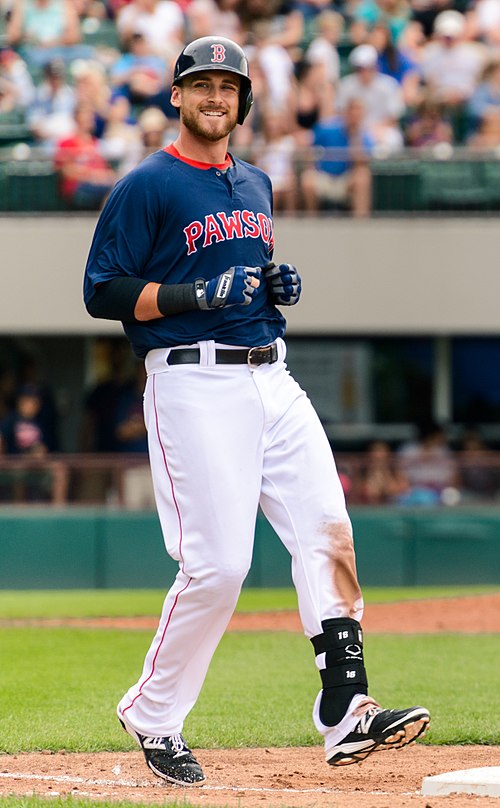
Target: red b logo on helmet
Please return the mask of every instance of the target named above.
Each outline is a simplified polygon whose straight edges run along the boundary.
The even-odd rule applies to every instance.
[[[222,44],[218,43],[216,44],[212,44],[211,47],[213,51],[213,56],[210,62],[220,63],[225,61],[226,55],[226,49]]]

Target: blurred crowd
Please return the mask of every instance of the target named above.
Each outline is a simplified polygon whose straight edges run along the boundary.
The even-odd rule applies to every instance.
[[[107,489],[112,489],[115,483],[113,469],[118,468],[117,464],[98,463],[97,467],[91,463],[84,464],[84,471],[72,485],[67,466],[61,459],[64,452],[61,434],[65,408],[50,385],[44,380],[38,364],[29,356],[23,356],[17,367],[0,368],[0,502],[49,501],[60,503],[69,499],[107,499]],[[144,363],[133,360],[127,345],[123,342],[112,349],[106,357],[106,373],[85,391],[80,402],[66,403],[66,409],[75,405],[80,413],[73,442],[73,452],[98,458],[123,453],[141,458],[147,454],[147,433],[143,416],[143,394],[146,377]],[[128,502],[153,502],[148,462],[140,460],[138,468],[119,469],[122,484],[131,486]],[[14,466],[4,466],[2,458],[14,460]]]
[[[37,364],[30,356],[25,356],[16,371],[6,369],[0,372],[0,501],[54,501],[55,486],[60,484],[59,497],[100,497],[113,482],[108,470],[118,467],[116,463],[109,463],[109,458],[116,456],[123,484],[128,485],[127,503],[152,503],[151,479],[145,457],[147,450],[147,434],[144,422],[142,400],[145,381],[144,364],[132,358],[125,341],[107,342],[103,340],[97,347],[96,358],[97,377],[95,383],[86,389],[79,404],[80,425],[75,436],[73,451],[87,457],[108,458],[108,468],[104,459],[100,474],[84,473],[72,493],[67,473],[64,481],[64,455],[61,444],[61,405],[50,385],[45,382]],[[486,441],[477,427],[465,426],[451,430],[444,424],[426,422],[417,425],[412,440],[394,443],[378,439],[360,444],[355,451],[344,452],[333,446],[348,504],[408,506],[453,506],[462,504],[498,502],[500,497],[500,452]],[[2,463],[2,457],[26,462],[11,468]],[[134,455],[138,462],[130,463]]]
[[[4,29],[0,59],[0,118],[20,112],[29,126],[30,144],[44,150],[61,176],[61,191],[70,208],[98,210],[114,182],[147,155],[175,139],[179,119],[170,104],[171,71],[184,43],[202,35],[225,35],[240,43],[248,56],[255,100],[247,124],[233,132],[232,149],[241,156],[263,167],[272,177],[277,212],[304,210],[310,213],[340,205],[362,217],[371,213],[371,157],[396,154],[406,147],[446,156],[457,144],[482,152],[500,148],[500,0],[0,0]]]

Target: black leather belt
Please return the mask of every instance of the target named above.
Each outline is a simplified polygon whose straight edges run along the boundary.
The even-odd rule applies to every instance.
[[[247,364],[251,367],[275,363],[278,358],[278,354],[277,345],[274,343],[270,345],[253,347],[249,349],[215,349],[215,360],[216,364]],[[193,348],[183,348],[177,349],[173,348],[170,352],[167,359],[167,365],[192,364],[199,364],[200,360],[200,353],[199,349]]]

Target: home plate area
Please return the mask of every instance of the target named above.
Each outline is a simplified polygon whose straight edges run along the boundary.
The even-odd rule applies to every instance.
[[[207,776],[207,783],[200,788],[180,788],[164,783],[149,772],[140,752],[83,754],[65,753],[31,753],[0,756],[0,794],[37,794],[42,796],[71,795],[99,799],[128,800],[152,804],[172,803],[227,808],[252,808],[263,805],[272,808],[400,808],[415,806],[422,808],[458,808],[476,805],[480,808],[500,808],[498,797],[456,792],[423,791],[423,785],[436,776],[467,769],[499,768],[500,748],[491,746],[430,746],[418,743],[408,748],[377,753],[362,763],[340,768],[325,764],[322,747],[195,750]]]

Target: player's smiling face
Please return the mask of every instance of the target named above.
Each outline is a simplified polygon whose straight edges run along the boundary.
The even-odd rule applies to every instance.
[[[180,109],[181,119],[182,124],[195,136],[212,142],[216,142],[227,137],[237,124],[239,100],[240,80],[239,76],[228,71],[221,71],[217,70],[201,72],[185,77],[181,86],[174,86],[172,92],[172,104]]]

